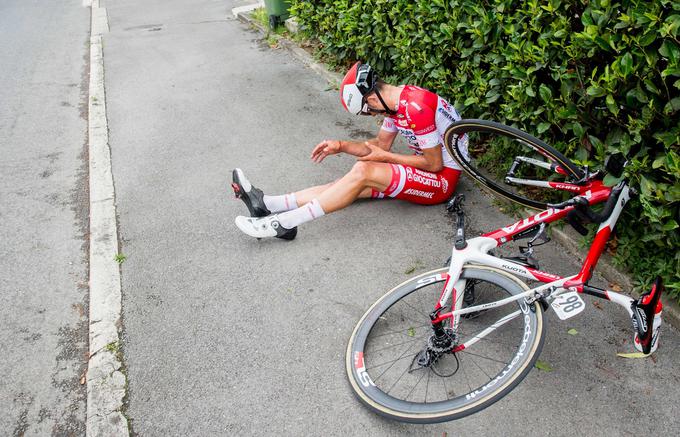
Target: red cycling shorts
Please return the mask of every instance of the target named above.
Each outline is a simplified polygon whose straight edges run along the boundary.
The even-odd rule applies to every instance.
[[[455,190],[459,176],[462,171],[446,167],[438,173],[427,172],[410,166],[398,164],[390,164],[392,171],[392,178],[390,184],[386,190],[382,192],[376,190],[372,190],[372,198],[378,198],[391,197],[406,200],[417,204],[432,205],[444,202],[450,198]]]

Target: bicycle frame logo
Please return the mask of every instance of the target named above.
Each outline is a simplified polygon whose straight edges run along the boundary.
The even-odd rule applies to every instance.
[[[526,218],[511,225],[506,227],[500,228],[508,234],[512,234],[516,231],[520,231],[530,226],[540,222],[549,218],[559,211],[552,208],[549,208],[533,216]]]
[[[356,352],[354,358],[354,365],[358,375],[361,383],[364,387],[375,386],[375,383],[371,379],[369,375],[366,371],[364,361],[363,352]]]
[[[523,335],[522,342],[517,353],[513,359],[503,371],[495,378],[480,389],[466,395],[466,400],[472,399],[476,397],[497,384],[504,379],[507,374],[510,373],[524,355],[530,337],[532,333],[531,329],[531,325],[529,322],[530,316],[525,312],[526,305],[522,305],[522,310],[524,311],[525,325],[525,330]]]

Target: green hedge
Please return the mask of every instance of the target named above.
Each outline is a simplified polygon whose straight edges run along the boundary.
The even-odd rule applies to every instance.
[[[660,0],[642,1],[601,1],[421,0],[329,0],[313,1],[293,0],[293,11],[305,36],[319,40],[321,54],[345,66],[358,58],[370,63],[389,80],[419,84],[451,99],[467,118],[477,117],[505,122],[538,135],[578,162],[598,167],[607,155],[618,150],[626,154],[640,146],[626,172],[640,194],[631,203],[617,229],[616,259],[627,266],[645,288],[657,274],[663,274],[669,293],[680,297],[680,237],[678,232],[680,189],[680,2]]]

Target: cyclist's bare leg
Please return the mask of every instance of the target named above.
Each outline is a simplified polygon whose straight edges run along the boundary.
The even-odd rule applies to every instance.
[[[302,199],[294,199],[297,204],[308,200],[303,197],[318,193],[318,195],[303,205],[293,209],[283,211],[273,216],[253,219],[240,216],[236,218],[236,225],[245,233],[256,238],[273,237],[288,239],[293,239],[297,233],[297,226],[343,208],[354,202],[357,198],[370,196],[371,190],[385,191],[391,182],[393,173],[392,167],[387,163],[358,161],[348,173],[334,183],[301,191]],[[290,202],[295,195],[283,195],[285,202]]]
[[[326,213],[334,212],[347,206],[354,202],[357,198],[364,197],[370,197],[372,188],[381,191],[387,190],[392,178],[392,169],[389,164],[380,162],[374,162],[358,161],[347,174],[323,190],[315,197],[318,201],[325,212]],[[302,200],[298,197],[298,204],[304,204]]]
[[[295,192],[296,203],[298,207],[310,202],[314,199],[319,197],[322,193],[335,184],[340,180],[335,181],[327,184],[311,187]],[[358,198],[370,198],[372,195],[372,188],[366,188],[359,194]]]

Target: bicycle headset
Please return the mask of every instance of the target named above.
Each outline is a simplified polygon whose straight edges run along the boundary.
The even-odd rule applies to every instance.
[[[396,114],[385,103],[377,88],[378,81],[378,77],[376,73],[369,64],[363,64],[358,60],[349,70],[343,78],[340,88],[340,95],[343,106],[347,111],[356,115],[370,115],[376,113]],[[370,109],[366,101],[367,97],[374,92],[384,107],[384,110]]]

